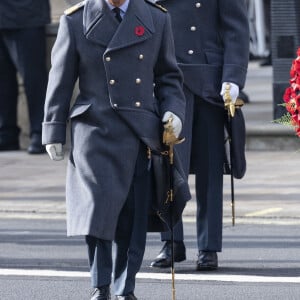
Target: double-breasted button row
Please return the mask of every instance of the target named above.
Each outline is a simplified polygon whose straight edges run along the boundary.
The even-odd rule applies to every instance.
[[[110,56],[106,56],[105,59],[106,62],[111,62],[111,60],[112,60]],[[138,57],[139,60],[143,60],[144,59],[144,55],[143,54],[139,54]]]
[[[191,26],[190,29],[190,31],[194,32],[197,31],[197,27],[195,26]],[[203,5],[199,2],[196,2],[195,5],[196,8],[199,8]],[[194,54],[194,50],[191,49],[186,52],[190,55],[193,55]]]
[[[112,60],[113,59],[109,56],[107,56],[104,58],[106,62],[111,62]],[[134,106],[137,107],[141,107],[141,103],[140,101],[136,101],[135,103],[134,101]],[[111,79],[109,81],[109,85],[115,85],[116,81],[117,80]],[[142,82],[143,81],[139,78],[136,78],[135,81],[136,84],[141,84]],[[139,54],[138,56],[138,60],[142,60],[144,59],[144,55],[143,54]],[[115,109],[116,107],[117,109],[118,105],[119,104],[115,103],[113,104],[112,104]]]
[[[110,85],[113,85],[117,82],[113,79],[110,79],[109,82]],[[135,84],[140,84],[142,82],[140,78],[136,78],[135,82],[137,83]]]
[[[137,101],[136,101],[134,105],[136,106],[134,107],[141,107],[141,102]],[[115,102],[113,105],[114,108],[117,108],[118,106],[117,102],[116,104]]]

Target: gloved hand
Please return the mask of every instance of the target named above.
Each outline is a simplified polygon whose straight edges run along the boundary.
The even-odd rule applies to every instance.
[[[64,159],[64,152],[63,147],[61,143],[54,143],[52,144],[47,144],[46,146],[46,150],[50,158],[55,161],[59,161]]]
[[[239,89],[238,85],[237,85],[233,83],[227,82],[223,82],[222,87],[220,94],[222,96],[224,101],[225,101],[224,97],[226,86],[228,83],[230,86],[230,90],[229,90],[232,101],[232,102],[234,105],[239,94]]]
[[[162,117],[162,122],[167,122],[171,117],[173,118],[172,123],[173,131],[176,138],[178,138],[180,133],[181,133],[182,127],[182,123],[179,117],[173,113],[169,111],[167,111],[166,113],[165,111],[163,118]]]

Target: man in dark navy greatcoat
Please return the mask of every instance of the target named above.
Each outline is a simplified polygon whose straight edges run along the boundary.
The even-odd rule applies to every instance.
[[[248,23],[245,0],[162,0],[157,2],[167,9],[171,16],[175,43],[176,58],[184,76],[184,90],[186,98],[186,113],[183,134],[186,138],[186,142],[178,147],[186,174],[194,173],[196,178],[197,224],[197,239],[198,251],[197,270],[212,270],[218,267],[217,252],[222,251],[222,209],[224,145],[224,105],[223,98],[226,84],[229,84],[231,97],[234,102],[245,83],[248,62],[249,34]],[[165,243],[157,258],[150,264],[154,267],[162,268],[171,266],[171,246],[169,233],[162,233],[162,239]],[[179,262],[186,259],[182,222],[176,226],[174,231],[175,245],[175,261]]]
[[[161,124],[171,118],[173,131],[178,138],[184,120],[185,100],[182,88],[182,76],[176,62],[170,17],[161,7],[143,0],[86,0],[67,10],[61,18],[58,34],[52,53],[52,66],[49,76],[43,126],[43,142],[51,159],[60,161],[64,155],[63,146],[65,142],[67,121],[71,123],[71,147],[68,164],[66,190],[68,235],[85,235],[88,251],[92,285],[94,289],[91,299],[110,300],[110,288],[112,273],[114,286],[115,299],[135,300],[135,277],[141,266],[145,246],[149,203],[153,191],[152,184],[152,156],[162,138]],[[69,111],[73,88],[78,78],[79,94]],[[116,255],[112,258],[112,241],[115,242]]]
[[[45,149],[41,142],[41,136],[44,104],[47,82],[46,55],[46,42],[45,25],[50,22],[50,8],[48,0],[1,0],[0,3],[0,151],[19,150],[19,134],[20,130],[18,125],[17,114],[18,87],[17,72],[21,76],[28,105],[29,118],[30,144],[27,150],[31,154],[45,153]]]

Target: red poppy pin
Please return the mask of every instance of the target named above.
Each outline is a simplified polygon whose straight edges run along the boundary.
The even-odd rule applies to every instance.
[[[144,27],[142,26],[139,26],[135,27],[135,34],[138,36],[143,36],[145,31]]]

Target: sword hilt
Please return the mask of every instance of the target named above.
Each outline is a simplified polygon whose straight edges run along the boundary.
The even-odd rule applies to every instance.
[[[225,108],[228,112],[228,116],[233,117],[234,117],[235,113],[235,110],[240,108],[244,105],[244,101],[241,99],[240,98],[236,99],[235,103],[234,104],[230,95],[230,85],[228,82],[225,87],[224,100],[225,100],[224,105]]]
[[[173,118],[172,115],[164,125],[163,139],[163,143],[169,147],[169,151],[168,152],[170,160],[170,163],[173,164],[173,158],[174,154],[173,153],[174,145],[182,143],[185,139],[186,138],[177,138],[174,133],[173,127],[172,124]]]

